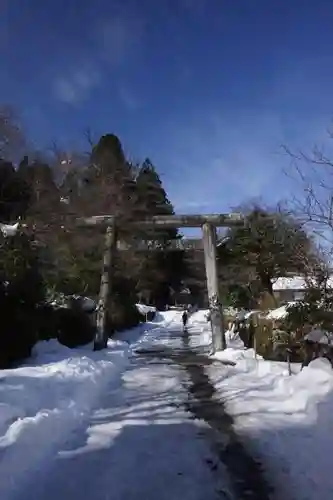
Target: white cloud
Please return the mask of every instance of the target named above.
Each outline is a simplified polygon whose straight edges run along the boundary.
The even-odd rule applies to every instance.
[[[291,176],[296,173],[291,164],[290,158],[282,153],[281,145],[286,144],[294,151],[309,151],[314,143],[325,145],[324,150],[331,157],[330,141],[324,141],[326,123],[321,116],[311,121],[304,120],[303,114],[287,120],[283,111],[274,113],[251,110],[229,117],[214,112],[210,117],[206,113],[202,116],[191,117],[187,124],[164,132],[164,136],[168,136],[168,150],[163,152],[168,170],[165,175],[165,184],[171,200],[178,211],[189,212],[223,212],[254,199],[262,199],[265,203],[272,205],[281,200],[290,199],[294,196],[301,198],[304,194],[300,182],[289,177],[284,172],[289,170]],[[313,182],[317,179],[307,168],[307,172]],[[319,175],[323,180],[323,168]]]
[[[170,167],[165,179],[166,187],[177,210],[206,212],[213,211],[222,212],[252,199],[262,197],[273,203],[284,195],[283,190],[288,181],[281,168],[281,158],[276,154],[282,141],[283,135],[279,119],[276,115],[249,116],[237,116],[237,120],[228,119],[214,113],[211,117],[191,119],[190,124],[183,129],[178,128],[169,143],[169,151],[173,152],[169,162]]]
[[[266,162],[266,172],[262,169],[257,170],[245,164],[232,165],[232,163],[227,160],[220,158],[207,159],[206,164],[201,168],[189,167],[186,174],[175,184],[170,185],[169,191],[171,199],[177,207],[177,210],[209,212],[210,211],[224,211],[247,200],[260,196],[267,185],[270,181],[271,172],[268,164]]]
[[[52,86],[54,94],[59,100],[71,104],[76,104],[89,97],[90,92],[100,84],[103,78],[103,72],[118,69],[123,64],[128,64],[128,60],[136,51],[140,50],[143,32],[143,23],[140,17],[129,17],[125,11],[120,11],[105,20],[100,20],[96,23],[92,38],[93,49],[82,50],[80,54],[74,53],[64,67],[60,75],[53,78]],[[130,108],[137,107],[138,99],[127,89],[123,88],[120,93],[121,100]]]
[[[88,96],[91,90],[97,86],[100,82],[100,73],[94,68],[90,68],[82,66],[71,69],[65,74],[55,78],[53,85],[54,95],[60,100],[69,104],[75,104],[80,102]]]
[[[132,52],[140,48],[143,36],[144,24],[140,17],[130,16],[124,13],[117,14],[113,17],[101,22],[98,28],[97,38],[101,51],[101,57],[113,66],[121,64],[127,61],[127,59]]]
[[[119,96],[125,107],[130,111],[136,111],[141,106],[141,102],[133,92],[128,87],[124,86],[120,86],[118,90]]]
[[[69,103],[76,103],[78,95],[77,94],[77,89],[69,78],[59,77],[53,84],[55,94],[58,99],[64,102]]]

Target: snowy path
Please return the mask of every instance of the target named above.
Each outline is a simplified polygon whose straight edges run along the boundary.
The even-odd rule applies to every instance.
[[[48,429],[48,436],[53,446],[46,451],[45,460],[35,460],[28,469],[29,474],[24,476],[24,481],[20,481],[20,476],[8,478],[1,477],[1,500],[75,499],[86,500],[176,499],[180,498],[212,500],[231,497],[225,495],[229,488],[226,472],[216,465],[216,460],[205,437],[207,424],[193,420],[182,404],[186,398],[186,373],[172,363],[134,356],[130,356],[121,374],[113,376],[90,413],[85,415],[76,428],[70,427],[66,436],[62,435],[59,444],[52,437],[52,429]],[[148,332],[139,345],[151,346],[155,341],[167,343],[170,331],[179,329],[179,318]],[[6,467],[6,452],[2,464]]]
[[[71,350],[54,341],[37,343],[35,356],[19,367],[0,371],[0,500],[80,499],[113,500],[142,499],[200,499],[299,500],[330,499],[332,495],[331,420],[333,405],[333,379],[331,366],[326,360],[317,359],[301,372],[298,366],[293,366],[294,375],[290,377],[285,364],[255,358],[253,350],[245,350],[238,339],[228,338],[228,349],[211,357],[207,356],[211,333],[203,310],[191,316],[188,338],[181,333],[180,314],[172,311],[158,315],[156,321],[121,334],[121,339],[109,341],[107,349],[96,353],[88,346]]]

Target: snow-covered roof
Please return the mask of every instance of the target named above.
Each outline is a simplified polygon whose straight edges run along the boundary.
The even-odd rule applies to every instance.
[[[136,306],[137,309],[140,313],[144,315],[149,313],[150,312],[156,312],[156,307],[152,306],[144,305],[146,304],[137,303]]]
[[[295,276],[291,277],[281,277],[276,280],[273,284],[273,291],[290,290],[303,290],[308,287],[307,286],[306,282],[304,277],[298,276]],[[328,281],[327,286],[329,287],[333,287],[333,275],[331,275]]]
[[[248,319],[252,316],[261,312],[260,310],[253,310],[249,311],[243,310],[241,310],[236,313],[235,312],[235,317],[236,317],[238,321],[244,321]]]
[[[296,302],[289,302],[289,303],[271,311],[267,314],[266,318],[272,320],[281,320],[287,317],[289,312],[288,309],[292,307],[294,305],[298,303]]]

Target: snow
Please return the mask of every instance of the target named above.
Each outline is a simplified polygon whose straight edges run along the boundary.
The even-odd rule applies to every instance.
[[[150,322],[125,334],[126,341],[109,341],[107,350],[93,353],[91,345],[72,351],[53,340],[38,344],[32,359],[21,367],[0,372],[0,453],[1,457],[0,480],[0,499],[5,500],[29,500],[71,498],[102,500],[167,499],[173,498],[217,500],[220,496],[217,492],[221,485],[219,477],[205,463],[211,459],[212,453],[207,443],[200,435],[206,425],[190,418],[183,406],[185,373],[171,364],[151,362],[134,355],[136,349],[161,344],[179,345],[181,337],[181,313],[173,311],[158,314],[158,321]],[[175,340],[169,340],[170,332],[174,332]]]
[[[267,319],[274,320],[280,320],[286,318],[288,315],[288,308],[290,308],[297,304],[297,302],[288,302],[287,304],[280,307],[276,309],[270,311],[266,316]]]
[[[224,351],[216,353],[213,357],[221,361],[232,361],[236,363],[234,367],[228,367],[228,375],[221,378],[221,369],[213,365],[208,371],[219,393],[226,403],[227,410],[233,416],[235,429],[242,437],[249,450],[264,464],[265,471],[275,490],[274,499],[282,500],[286,498],[293,500],[331,500],[333,490],[332,457],[333,438],[332,433],[333,391],[333,370],[328,360],[322,358],[314,360],[310,365],[302,370],[299,364],[292,365],[292,376],[288,375],[287,363],[265,361],[262,357],[256,356],[253,349],[244,350],[239,339],[232,338],[227,331],[228,348]]]
[[[276,280],[273,284],[272,287],[273,287],[273,291],[290,290],[303,290],[308,287],[307,286],[304,277],[298,276],[295,276],[291,277],[281,277]]]
[[[238,321],[242,322],[247,320],[251,318],[251,316],[258,314],[262,314],[262,311],[258,310],[253,310],[249,311],[245,310],[241,310],[237,311],[235,310],[234,314],[233,314]],[[225,310],[224,309],[224,314],[227,314]]]
[[[75,350],[71,350],[59,344],[54,340],[38,344],[32,360],[21,367],[0,372],[0,397],[1,405],[0,430],[0,452],[2,459],[0,474],[0,497],[5,499],[12,488],[12,481],[22,481],[22,485],[34,470],[38,470],[43,462],[48,460],[54,448],[66,440],[68,435],[87,415],[107,380],[114,377],[124,364],[124,346],[110,343],[110,348],[104,353],[93,352],[91,345]]]
[[[276,280],[272,285],[273,287],[273,291],[292,290],[305,290],[307,287],[307,285],[304,277],[300,276],[295,276],[291,277],[281,277]],[[327,282],[327,287],[333,287],[333,275],[330,276]]]
[[[149,313],[150,312],[156,312],[156,307],[152,306],[144,305],[146,304],[137,303],[136,306],[140,314],[145,315]]]
[[[109,341],[107,349],[93,353],[91,345],[72,350],[54,340],[38,343],[31,359],[21,367],[0,371],[0,499],[5,500],[53,500],[72,498],[103,500],[166,499],[175,498],[216,500],[224,491],[224,498],[232,498],[227,470],[221,466],[217,475],[206,465],[215,456],[206,439],[207,424],[190,417],[183,407],[188,379],[187,372],[175,364],[139,355],[144,349],[178,348],[182,346],[181,311],[173,310],[157,314],[157,319],[120,335],[118,340]],[[204,368],[234,420],[234,427],[248,449],[260,462],[275,491],[271,500],[331,500],[333,488],[332,459],[333,370],[326,359],[317,359],[301,371],[299,365],[293,364],[291,377],[286,363],[265,361],[251,349],[245,350],[237,334],[232,330],[226,332],[227,349],[212,356],[214,363]],[[206,353],[211,343],[211,333],[206,311],[200,310],[190,316],[188,325],[191,347]]]
[[[320,344],[325,345],[333,346],[333,333],[324,330],[319,328],[314,328],[306,335],[305,335],[304,339],[307,340]]]
[[[0,223],[0,232],[2,232],[3,236],[6,237],[10,237],[15,236],[17,232],[19,227],[19,223],[18,222],[12,225],[8,224]]]

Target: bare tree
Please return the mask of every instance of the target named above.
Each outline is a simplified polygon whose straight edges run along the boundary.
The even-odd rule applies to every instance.
[[[318,236],[325,241],[326,251],[328,246],[333,247],[333,159],[325,152],[323,147],[314,146],[310,153],[305,153],[302,151],[293,151],[288,146],[283,146],[283,150],[290,159],[291,170],[286,174],[290,177],[299,181],[303,192],[303,196],[296,196],[291,200],[290,209],[297,218],[301,221]],[[328,138],[333,140],[333,131],[328,130]]]
[[[84,131],[84,135],[89,145],[89,153],[90,155],[91,151],[97,142],[97,139],[95,139],[95,135],[92,131],[90,127],[87,127]]]

